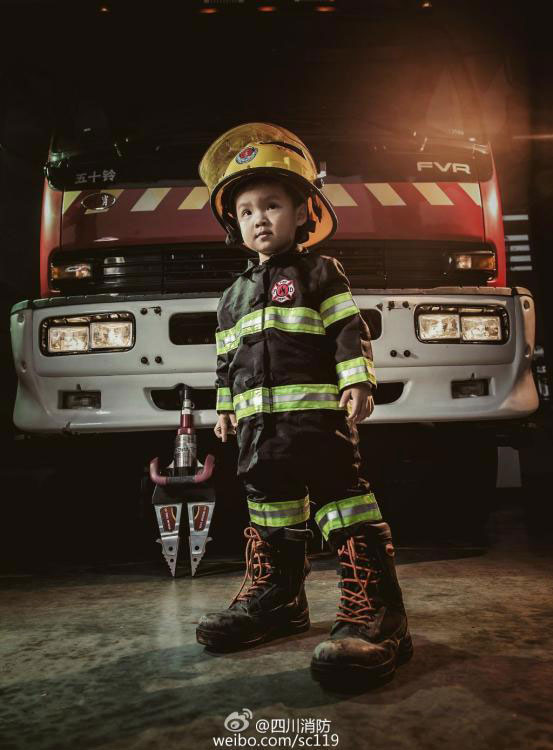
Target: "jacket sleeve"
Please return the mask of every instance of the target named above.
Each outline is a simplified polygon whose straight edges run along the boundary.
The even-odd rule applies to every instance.
[[[222,309],[222,299],[217,310],[218,325],[216,331],[216,348],[217,356],[215,385],[217,390],[216,409],[218,414],[224,413],[233,412],[234,408],[232,398],[232,394],[229,383],[229,368],[231,363],[238,343],[235,329],[231,321]]]
[[[372,389],[376,388],[376,382],[369,328],[360,313],[351,293],[348,280],[340,263],[334,258],[325,257],[320,282],[320,313],[325,329],[326,336],[332,340],[336,364],[337,383],[340,391],[354,384],[363,383],[370,385]]]

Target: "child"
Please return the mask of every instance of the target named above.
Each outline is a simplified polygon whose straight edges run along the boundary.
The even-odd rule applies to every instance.
[[[391,534],[366,481],[359,477],[360,461],[356,423],[372,414],[375,382],[369,331],[353,299],[346,276],[337,260],[306,250],[335,234],[336,218],[331,205],[321,191],[314,161],[303,143],[286,129],[260,122],[239,126],[222,135],[205,153],[199,171],[210,192],[212,210],[227,233],[227,244],[241,243],[259,256],[223,294],[218,308],[217,353],[217,436],[225,442],[229,433],[237,433],[239,449],[238,471],[246,490],[251,524],[246,530],[246,574],[242,587],[227,610],[202,616],[197,629],[197,640],[212,650],[228,650],[255,645],[275,637],[307,630],[310,624],[304,581],[310,567],[305,555],[311,501],[317,508],[315,518],[323,535],[337,553],[341,566],[341,603],[330,638],[317,646],[311,665],[314,678],[338,688],[359,678],[369,684],[393,676],[396,665],[411,657],[412,648],[402,596],[395,572]]]

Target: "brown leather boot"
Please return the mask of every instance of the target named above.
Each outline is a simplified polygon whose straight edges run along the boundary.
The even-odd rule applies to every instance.
[[[390,529],[386,522],[364,525],[337,550],[341,567],[341,599],[335,623],[328,639],[316,647],[311,664],[312,676],[325,687],[340,691],[364,686],[369,687],[385,682],[393,677],[396,667],[411,658],[413,651],[402,595],[394,565],[394,550]]]
[[[248,540],[246,548],[246,573],[240,589],[227,610],[201,616],[196,632],[198,642],[215,651],[228,651],[253,646],[277,637],[306,631],[310,628],[309,611],[303,582],[311,568],[306,556],[306,541],[313,533],[308,530],[285,528],[270,541],[262,539],[255,527],[246,527],[244,534]],[[244,588],[249,579],[248,587]]]

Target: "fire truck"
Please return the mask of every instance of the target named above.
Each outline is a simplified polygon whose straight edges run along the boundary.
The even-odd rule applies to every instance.
[[[187,181],[134,185],[118,165],[106,160],[72,159],[58,167],[58,154],[50,152],[44,188],[41,240],[41,298],[21,302],[12,309],[12,342],[19,383],[14,418],[19,430],[34,433],[85,433],[167,429],[173,426],[177,383],[184,381],[196,391],[196,425],[209,428],[216,421],[214,380],[216,309],[220,294],[247,265],[248,251],[227,248],[209,207],[207,190],[192,173]],[[529,291],[505,287],[505,249],[500,197],[490,146],[467,141],[424,138],[423,150],[372,149],[368,172],[355,181],[327,174],[324,189],[338,216],[339,230],[322,252],[337,257],[347,272],[357,303],[371,330],[379,385],[372,422],[409,422],[501,419],[529,415],[538,405],[531,367],[534,342],[534,304]]]
[[[331,241],[315,251],[338,258],[348,275],[357,304],[371,331],[378,383],[374,414],[359,429],[373,443],[377,426],[421,425],[434,431],[443,424],[445,437],[433,438],[433,446],[449,445],[460,475],[470,474],[472,466],[490,465],[491,452],[484,455],[466,428],[526,417],[539,406],[532,371],[535,320],[534,301],[527,289],[506,287],[506,259],[501,200],[492,148],[478,122],[470,82],[460,78],[445,55],[422,76],[412,58],[390,49],[379,57],[376,47],[363,59],[380,72],[358,78],[381,86],[370,98],[372,115],[333,106],[315,118],[298,91],[286,92],[287,99],[252,101],[250,110],[218,118],[214,126],[205,114],[203,124],[184,118],[170,128],[159,112],[146,123],[112,121],[99,106],[84,102],[54,134],[45,168],[40,245],[40,298],[21,301],[11,309],[11,334],[18,386],[13,420],[20,431],[33,434],[81,434],[173,430],[177,423],[179,385],[184,383],[193,391],[195,425],[210,430],[216,422],[214,382],[216,309],[221,294],[245,268],[250,254],[244,249],[230,249],[210,211],[208,193],[197,176],[197,164],[207,145],[224,130],[248,120],[276,122],[298,133],[317,158],[326,194],[338,215],[339,229]],[[340,94],[339,63],[351,64],[352,51],[304,50],[314,68],[332,59],[328,90]],[[416,119],[406,104],[417,102]]]

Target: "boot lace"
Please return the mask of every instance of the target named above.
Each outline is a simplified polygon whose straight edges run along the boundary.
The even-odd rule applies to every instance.
[[[368,590],[369,584],[377,585],[381,578],[379,569],[369,558],[367,551],[367,544],[363,537],[350,537],[344,545],[337,550],[342,568],[341,597],[338,613],[336,619],[341,621],[359,625],[366,625],[372,620],[381,603],[378,596],[369,596]],[[345,575],[344,568],[349,568],[352,572],[352,576]]]
[[[274,553],[270,544],[262,539],[258,531],[252,527],[247,527],[244,531],[244,535],[247,540],[245,555],[246,561],[246,572],[240,588],[233,600],[230,606],[239,601],[246,601],[252,597],[255,593],[266,585],[274,572],[275,566],[272,556]],[[248,580],[252,581],[244,592],[243,590]]]

